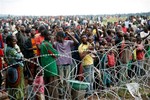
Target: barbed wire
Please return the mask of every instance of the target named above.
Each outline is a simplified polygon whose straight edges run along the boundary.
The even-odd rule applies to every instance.
[[[121,43],[112,47],[108,49],[100,49],[106,51],[103,54],[102,58],[100,58],[98,52],[101,50],[97,50],[97,52],[94,52],[95,56],[99,61],[95,67],[95,71],[94,90],[92,91],[93,95],[93,100],[98,99],[98,100],[102,99],[109,99],[107,100],[118,99],[120,100],[125,99],[133,99],[133,97],[130,92],[126,85],[130,83],[135,83],[139,84],[139,91],[143,99],[144,100],[144,98],[149,99],[150,99],[150,57],[146,58],[141,61],[142,63],[142,67],[137,60],[132,62],[129,62],[125,64],[122,63],[120,58],[119,57],[120,53],[117,52],[116,47],[121,46]],[[76,73],[79,68],[79,64],[82,63],[82,60],[78,60],[71,57],[66,55],[74,53],[74,52],[78,52],[78,50],[74,50],[76,51],[67,52],[67,54],[59,54],[54,56],[63,57],[61,56],[70,58],[74,62],[74,66],[72,68],[69,73],[69,76],[66,78],[61,77],[61,80],[63,80],[68,84],[62,87],[67,89],[64,91],[64,99],[74,99],[74,100],[81,99],[86,92],[86,90],[76,90],[72,88],[72,84],[69,83],[68,80],[76,80],[77,77],[81,77],[84,73],[80,74]],[[44,55],[37,56],[28,59],[24,58],[23,58],[19,61],[8,66],[2,69],[1,72],[5,71],[10,67],[17,64],[26,62],[31,63],[37,66],[41,67],[41,68],[37,74],[36,72],[36,75],[34,79],[41,73],[39,72],[46,71],[51,73],[53,73],[48,70],[44,69],[48,66],[55,62],[51,62],[45,66],[41,66],[39,62],[33,61],[31,60],[34,59],[38,59],[43,57],[52,56],[51,54],[48,54]],[[104,65],[102,65],[102,60],[111,50],[115,50],[113,51],[118,54],[114,57],[116,57],[115,59],[117,63],[114,67],[107,67],[107,61],[105,62],[104,60]],[[34,98],[37,94],[38,90],[34,92],[34,84],[30,85],[31,89],[32,88],[29,94],[25,94],[25,97],[22,98],[27,98],[27,100],[34,100]],[[124,52],[122,51],[127,50],[130,51],[133,55],[134,46],[134,43],[129,42],[125,45],[132,47],[130,50],[126,48],[119,52]],[[46,86],[51,86],[53,82],[46,84],[42,85],[45,89],[47,92],[48,90]],[[60,87],[60,79],[57,79],[58,83],[57,85],[56,83],[54,88],[58,88],[59,91]],[[51,94],[45,95],[46,98],[47,96],[50,100],[52,99],[57,100],[58,98],[51,97]],[[72,98],[72,94],[70,93],[70,89],[76,93],[77,93],[76,97]],[[9,89],[14,89],[19,91],[17,92],[23,92],[18,88],[6,88]],[[105,79],[110,82],[110,86],[107,86],[106,82],[104,81]],[[13,59],[17,59],[19,58],[11,57],[7,57],[6,59],[10,58]],[[148,51],[144,49],[145,54],[149,53],[148,52]],[[27,90],[28,87],[26,85],[24,90],[28,91]],[[147,44],[143,47],[150,46],[150,44]],[[26,66],[28,69],[31,74],[30,69],[28,66]],[[91,54],[92,53],[94,51],[90,50]],[[134,66],[134,68],[129,68],[130,65],[130,67]],[[8,96],[13,98],[13,96],[9,95]],[[39,88],[42,86],[40,85],[37,87]],[[137,70],[141,71],[139,72],[139,74]],[[107,74],[109,76],[104,76]],[[84,82],[84,76],[83,78],[82,82],[83,80]],[[56,57],[56,61],[58,60]],[[80,63],[75,62],[78,61]],[[59,74],[58,77],[60,77]],[[79,86],[81,85],[80,83]]]

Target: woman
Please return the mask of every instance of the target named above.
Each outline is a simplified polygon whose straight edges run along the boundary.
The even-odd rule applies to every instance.
[[[57,83],[58,79],[58,71],[56,63],[56,59],[58,55],[58,52],[54,49],[52,45],[49,41],[50,41],[50,33],[46,30],[41,34],[44,34],[44,40],[41,45],[40,47],[41,59],[41,64],[44,70],[44,80],[46,87],[49,90],[47,91],[46,89],[45,94],[46,100],[48,100],[47,94],[48,95],[49,93],[51,97],[57,99],[58,99],[58,92],[57,88],[58,82]],[[52,98],[51,100],[53,100]]]
[[[7,62],[10,67],[8,67],[7,71],[6,84],[8,88],[8,93],[10,97],[10,100],[23,100],[24,96],[24,94],[23,90],[25,86],[24,83],[23,67],[24,66],[22,62],[21,61],[22,55],[16,51],[15,47],[16,43],[16,40],[14,36],[10,35],[9,36],[8,35],[6,39],[7,47],[5,52],[6,60]],[[15,72],[17,73],[14,73]]]

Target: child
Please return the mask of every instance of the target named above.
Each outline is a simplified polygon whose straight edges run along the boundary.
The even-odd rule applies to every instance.
[[[96,52],[95,48],[96,46],[94,41],[94,37],[93,36],[89,36],[88,41],[89,42],[91,46],[90,47],[92,52],[91,55],[94,59],[95,57]]]
[[[144,47],[142,42],[142,38],[138,37],[137,36],[137,41],[135,45],[136,49],[136,58],[138,63],[137,66],[136,74],[139,76],[142,74],[141,69],[143,69],[143,62],[145,53],[144,52]]]
[[[115,82],[115,74],[116,74],[115,66],[116,66],[116,56],[114,52],[114,50],[110,50],[110,51],[108,51],[108,53],[107,53],[107,65],[106,65],[107,67],[106,67],[108,72],[108,75],[109,77],[108,77],[108,80],[109,80],[110,84],[108,84],[108,86],[112,85],[112,82],[114,83]],[[110,76],[109,75],[110,75]]]
[[[36,95],[36,100],[45,100],[44,93],[44,82],[43,75],[43,71],[39,66],[36,71],[37,74],[35,78],[33,83],[34,91]]]
[[[100,60],[100,68],[102,75],[102,80],[103,86],[106,86],[104,88],[109,87],[110,87],[110,76],[108,68],[106,67],[107,63],[107,57],[106,53],[105,48],[102,44],[100,47],[99,53],[98,51],[98,55]],[[103,89],[103,88],[102,88],[102,89]]]
[[[114,51],[113,53],[113,50],[110,50],[107,55],[108,62],[107,65],[108,68],[114,67],[116,63]]]

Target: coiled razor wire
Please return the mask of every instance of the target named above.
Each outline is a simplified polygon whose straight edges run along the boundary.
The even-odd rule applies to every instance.
[[[141,95],[141,99],[145,100],[146,99],[150,99],[150,57],[147,58],[141,61],[143,65],[144,66],[139,66],[138,63],[138,61],[130,62],[127,64],[122,64],[119,58],[119,54],[115,48],[116,48],[122,44],[119,44],[114,46],[109,49],[103,49],[106,51],[101,59],[96,51],[95,55],[99,61],[97,65],[95,67],[95,74],[94,89],[93,94],[88,98],[91,98],[94,100],[115,100],[130,99],[134,99],[132,95],[130,93],[126,85],[126,84],[131,83],[135,83],[139,84],[139,91]],[[84,90],[77,90],[73,89],[69,83],[63,87],[67,89],[64,92],[63,90],[64,95],[63,99],[74,100],[75,100],[88,99],[84,97],[86,91]],[[45,54],[47,55],[42,55],[34,57],[29,59],[24,58],[23,57],[21,61],[8,66],[8,67],[2,69],[1,72],[5,71],[8,68],[16,64],[18,64],[21,62],[26,62],[34,64],[37,66],[41,67],[40,71],[37,73],[35,77],[37,77],[41,71],[44,71],[47,66],[53,63],[54,62],[51,62],[47,65],[46,66],[42,66],[37,62],[32,61],[31,59],[36,59],[47,56],[52,56],[49,54]],[[113,50],[116,54],[117,52],[116,62],[119,62],[112,68],[106,68],[107,62],[108,61],[104,62],[104,66],[102,66],[102,59],[110,50]],[[57,56],[61,56],[68,57],[73,60],[74,65],[70,71],[68,78],[64,78],[60,79],[63,80],[67,82],[69,80],[77,80],[75,79],[79,76],[82,76],[77,73],[79,63],[76,63],[77,60],[70,57],[65,54],[60,54]],[[37,95],[36,92],[39,92],[33,90],[34,85],[30,85],[31,89],[32,88],[29,94],[25,94],[25,98],[28,100],[36,100],[35,97]],[[44,96],[49,98],[49,100],[53,99],[54,100],[58,100],[61,98],[54,98],[49,94]],[[134,43],[128,42],[130,43],[127,43],[125,44],[131,47],[134,47]],[[111,83],[110,86],[107,86],[104,81],[106,79]],[[49,90],[45,87],[47,86],[51,86],[49,85],[53,82],[46,84],[44,84],[45,91],[47,91]],[[76,97],[72,98],[72,93],[70,92],[70,88],[76,95]],[[55,85],[58,89],[59,91],[59,88],[60,82],[58,78],[58,84]],[[21,89],[15,88],[8,88],[18,90],[18,92],[23,92],[19,90]],[[129,51],[133,53],[133,48],[129,48],[131,49]],[[129,64],[131,68],[131,66],[135,66],[133,69],[129,68]],[[26,90],[27,92],[28,87],[27,85],[24,90]],[[66,53],[69,54],[74,52],[78,52],[76,51]],[[129,76],[129,70],[132,75]],[[10,98],[11,96],[14,100],[15,99],[14,97],[9,95]],[[148,51],[144,50],[145,52],[146,55]],[[150,44],[148,44],[144,46],[150,46]],[[109,76],[105,77],[105,75],[106,74]],[[77,61],[81,63],[83,61]],[[28,69],[31,74],[29,67]],[[142,71],[138,73],[137,74],[138,71]],[[16,59],[18,58],[14,58],[12,59]],[[40,89],[40,84],[39,87]]]

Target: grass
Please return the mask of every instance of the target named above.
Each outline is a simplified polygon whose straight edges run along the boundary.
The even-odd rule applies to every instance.
[[[111,23],[118,22],[120,20],[125,21],[126,17],[121,17],[119,18],[115,17],[111,17],[109,18],[104,18],[103,23],[105,25],[107,25],[107,22],[113,22]]]

